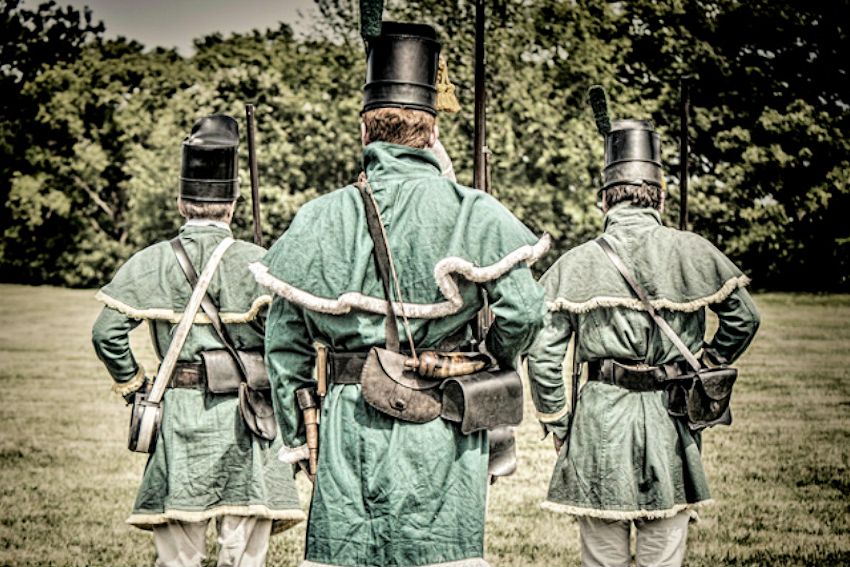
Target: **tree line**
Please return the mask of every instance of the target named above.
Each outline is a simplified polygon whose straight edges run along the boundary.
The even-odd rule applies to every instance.
[[[681,76],[691,75],[690,218],[693,230],[707,237],[743,267],[760,289],[850,291],[850,140],[850,80],[845,52],[850,2],[706,0],[571,0],[488,1],[488,130],[494,193],[535,231],[550,233],[557,244],[549,259],[594,236],[601,226],[597,194],[604,149],[586,100],[588,86],[599,83],[607,89],[612,116],[651,119],[661,132],[669,195],[664,221],[673,226],[678,216],[678,86]],[[286,23],[269,30],[196,39],[191,57],[122,38],[106,39],[104,26],[91,11],[60,6],[51,0],[29,9],[16,0],[0,0],[4,33],[0,45],[0,192],[0,267],[3,281],[74,286],[99,286],[135,250],[172,234],[181,223],[174,206],[180,162],[180,143],[197,117],[216,112],[242,117],[246,101],[257,105],[257,135],[264,235],[279,236],[304,201],[354,181],[360,168],[359,114],[365,69],[355,0],[318,0],[319,14],[306,34],[296,35]],[[385,19],[429,22],[437,27],[463,111],[439,118],[441,136],[463,184],[471,184],[472,146],[474,3],[467,0],[388,2]],[[247,201],[237,208],[235,233],[250,239],[250,208]],[[242,144],[242,180],[248,180],[246,148]]]

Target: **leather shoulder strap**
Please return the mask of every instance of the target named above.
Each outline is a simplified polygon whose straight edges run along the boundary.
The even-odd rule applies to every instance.
[[[242,380],[247,382],[247,371],[227,330],[221,320],[218,307],[207,291],[201,301],[201,308],[208,317],[217,335],[235,362],[240,371]],[[198,281],[197,273],[179,237],[175,237],[170,243],[179,264],[187,280],[192,288],[196,288]]]
[[[170,241],[171,246],[177,260],[189,284],[193,289],[197,286],[198,280],[198,274],[178,236]],[[207,291],[204,296],[201,303],[201,308],[210,319],[216,331],[218,332],[223,330],[217,305]]]
[[[576,413],[579,396],[579,387],[581,378],[582,366],[578,356],[578,351],[580,343],[579,326],[578,318],[576,316],[576,326],[573,337],[573,353],[571,382],[570,403],[570,412],[567,425],[567,437],[570,434]]]
[[[417,359],[416,349],[405,310],[399,279],[393,261],[392,253],[389,247],[388,240],[378,207],[365,173],[362,173],[357,186],[365,207],[368,230],[373,241],[377,267],[380,274],[387,304],[386,331],[386,346],[388,350],[399,352],[398,323],[390,292],[390,275],[395,286],[398,303],[400,307],[406,335],[413,359]]]
[[[640,300],[647,311],[651,316],[662,331],[679,351],[688,363],[695,371],[699,371],[701,367],[697,359],[666,321],[657,313],[644,289],[640,285],[610,245],[603,237],[599,237],[594,241],[599,245],[622,276]]]
[[[158,370],[148,399],[150,403],[157,404],[161,400],[175,367],[177,360],[190,331],[203,298],[214,274],[225,252],[234,242],[233,238],[227,237],[215,248],[196,285],[175,331],[171,342]]]
[[[397,353],[400,349],[400,341],[398,331],[398,320],[392,303],[388,246],[383,236],[382,223],[379,212],[368,192],[366,182],[356,184],[364,204],[368,231],[374,246],[374,257],[377,271],[381,280],[387,305],[387,310],[385,324],[386,348]]]

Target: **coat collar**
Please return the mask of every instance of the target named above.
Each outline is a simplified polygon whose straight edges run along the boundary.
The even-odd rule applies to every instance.
[[[231,234],[231,228],[227,223],[206,219],[190,219],[178,230],[181,234],[186,231],[190,231],[190,232],[207,230],[211,228],[217,230],[221,230],[225,231],[229,234]]]
[[[640,226],[662,225],[661,217],[659,211],[653,208],[647,207],[640,207],[627,203],[620,203],[611,208],[605,216],[604,221],[603,229],[606,233],[615,228],[626,228]]]
[[[363,165],[369,181],[388,180],[395,177],[416,177],[439,176],[441,171],[439,163],[433,153],[428,149],[418,149],[403,145],[380,142],[372,142],[363,149]]]

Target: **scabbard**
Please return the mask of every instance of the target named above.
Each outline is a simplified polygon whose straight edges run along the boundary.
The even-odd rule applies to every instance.
[[[302,411],[306,435],[306,444],[309,452],[308,467],[308,474],[313,478],[316,474],[318,465],[319,439],[318,405],[314,388],[303,388],[296,391],[296,396],[299,407]]]

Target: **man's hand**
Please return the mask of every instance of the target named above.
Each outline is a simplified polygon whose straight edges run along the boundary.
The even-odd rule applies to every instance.
[[[149,390],[152,386],[152,382],[151,382],[146,379],[145,380],[138,389],[132,391],[127,393],[122,396],[125,401],[127,405],[133,405],[135,400],[136,396],[145,392]]]
[[[564,440],[559,438],[558,436],[553,433],[552,436],[554,447],[556,454],[559,454],[562,447],[563,447],[564,441]]]

